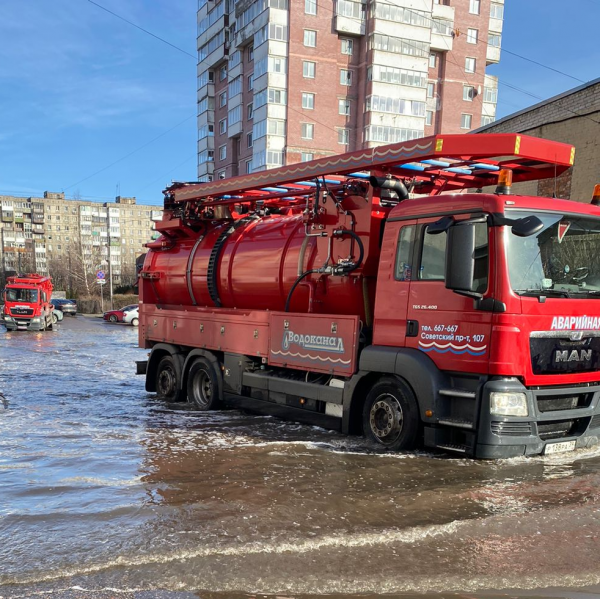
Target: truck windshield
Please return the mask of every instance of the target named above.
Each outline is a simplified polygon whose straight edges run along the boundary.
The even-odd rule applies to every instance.
[[[33,303],[37,303],[38,299],[38,290],[34,289],[24,288],[6,288],[6,301],[15,302]]]
[[[512,289],[519,295],[577,298],[600,297],[600,262],[597,258],[600,253],[600,219],[560,214],[515,211],[507,211],[507,217],[517,219],[534,214],[544,223],[544,227],[538,234],[527,237],[518,237],[507,227],[507,247],[509,272]]]

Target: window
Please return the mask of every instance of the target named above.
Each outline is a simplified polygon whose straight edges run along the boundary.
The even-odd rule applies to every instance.
[[[350,86],[352,82],[352,72],[349,70],[345,69],[341,69],[340,72],[340,84],[346,86]]]
[[[275,104],[286,104],[287,100],[287,94],[286,90],[272,88],[268,88],[268,102]]]
[[[309,47],[316,47],[316,42],[317,32],[313,30],[304,30],[304,46]]]
[[[470,0],[469,7],[469,12],[472,14],[480,14],[480,0]]]
[[[348,145],[349,143],[349,130],[347,129],[338,129],[338,144],[344,145]]]
[[[252,162],[251,160],[247,160],[246,163],[246,173],[248,174],[252,172]]]
[[[307,109],[314,109],[314,102],[315,94],[311,93],[302,93],[302,108]]]
[[[254,76],[253,74],[249,74],[247,78],[247,90],[249,91],[253,89],[253,84]]]
[[[437,63],[437,54],[434,52],[432,52],[429,56],[429,67],[431,68],[435,68]]]
[[[302,123],[301,128],[301,137],[304,139],[314,139],[314,124],[310,123]]]
[[[226,106],[227,102],[227,92],[225,91],[219,95],[219,107],[222,107]]]
[[[307,61],[303,61],[303,77],[306,78],[315,78],[315,74],[316,64],[315,62]]]
[[[427,126],[431,126],[433,123],[433,111],[428,111],[430,110],[426,111],[426,124]]]
[[[462,114],[461,117],[461,128],[470,130],[471,129],[472,119],[472,115],[470,114]]]
[[[463,100],[468,101],[472,101],[473,99],[476,95],[476,91],[474,87],[468,85],[464,85],[463,88]]]
[[[222,134],[226,133],[227,129],[227,119],[223,119],[219,121],[219,133]]]
[[[476,44],[478,40],[478,31],[479,30],[475,29],[468,28],[467,33],[467,43]]]
[[[499,34],[489,34],[488,40],[488,44],[493,47],[498,47],[498,49],[501,45],[501,35]]]
[[[491,5],[490,16],[492,18],[499,19],[503,19],[503,12],[504,6],[501,4],[493,3],[492,1]]]
[[[247,134],[247,147],[250,148],[253,146],[253,139],[252,132],[251,132]]]
[[[415,233],[415,225],[408,225],[401,228],[399,236],[397,249],[395,271],[395,279],[401,281],[410,281],[412,277],[412,258]]]
[[[269,119],[267,127],[269,135],[285,136],[285,121]]]
[[[498,88],[486,87],[484,89],[484,102],[495,103],[497,103],[498,93]]]
[[[314,153],[304,152],[302,152],[301,155],[301,161],[304,162],[312,161],[314,158]]]
[[[219,80],[222,81],[227,77],[227,65],[224,65],[220,67],[219,72]]]
[[[249,103],[247,106],[247,120],[252,120],[253,118],[253,103]]]
[[[476,60],[475,58],[467,57],[465,60],[465,72],[468,73],[475,73],[476,67]]]
[[[432,98],[434,97],[435,85],[434,83],[428,83],[427,86],[427,96],[428,98]]]
[[[346,116],[350,115],[350,101],[348,100],[342,99],[344,100],[338,100],[338,113],[342,115],[346,115]]]
[[[250,62],[254,60],[254,47],[252,44],[248,46],[247,54],[248,52],[248,61]]]
[[[445,261],[447,238],[447,233],[445,232],[438,234],[430,234],[425,230],[421,260],[418,276],[419,280],[439,281],[443,281],[445,277]]]
[[[353,53],[353,39],[341,38],[341,53],[345,55],[352,55]]]
[[[481,125],[483,126],[488,125],[494,122],[495,121],[495,117],[494,116],[484,115],[482,116]]]
[[[315,0],[305,0],[305,14],[314,15],[318,14],[317,13],[317,1]]]

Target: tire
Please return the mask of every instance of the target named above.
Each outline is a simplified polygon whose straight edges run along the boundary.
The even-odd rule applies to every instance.
[[[109,316],[109,321],[112,323],[116,323],[118,319],[117,320],[117,316],[113,314]]]
[[[137,327],[139,324],[139,319],[137,318],[133,318],[131,322],[131,325],[135,327]]]
[[[373,386],[367,395],[363,409],[362,421],[364,435],[370,440],[391,450],[409,450],[415,448],[420,428],[420,420],[418,406],[412,390],[404,383],[398,379],[391,377],[384,377]]]
[[[53,325],[58,323],[58,316],[57,318],[56,314],[52,314],[51,318],[52,324]]]
[[[185,394],[180,388],[180,376],[175,365],[175,362],[172,356],[168,355],[163,357],[158,364],[155,377],[155,385],[156,391],[159,397],[169,402],[178,402],[185,400]]]
[[[187,391],[188,401],[194,404],[197,409],[203,411],[213,410],[220,408],[220,378],[213,365],[210,361],[202,357],[198,357],[193,363],[189,371],[187,378]]]

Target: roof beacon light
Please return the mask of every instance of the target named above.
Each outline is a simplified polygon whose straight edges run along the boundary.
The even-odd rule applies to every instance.
[[[508,169],[501,169],[499,173],[498,182],[495,192],[496,194],[505,195],[510,195],[511,191],[512,181],[512,170]]]
[[[594,188],[594,189],[591,202],[592,205],[600,205],[600,184],[596,184]]]

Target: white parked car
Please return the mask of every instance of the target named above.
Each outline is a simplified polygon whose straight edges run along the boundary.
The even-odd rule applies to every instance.
[[[125,313],[124,320],[125,323],[130,324],[134,326],[138,326],[139,324],[139,308],[135,308]]]

